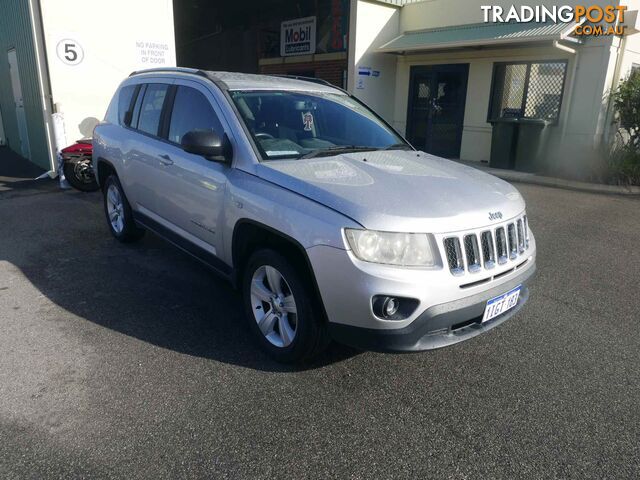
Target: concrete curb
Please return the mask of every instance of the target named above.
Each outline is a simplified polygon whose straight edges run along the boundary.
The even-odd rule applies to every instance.
[[[600,184],[569,180],[530,173],[510,170],[492,168],[485,164],[477,162],[465,162],[459,161],[459,163],[476,168],[485,172],[497,176],[505,181],[532,184],[595,193],[605,194],[628,195],[635,195],[640,196],[640,186],[623,186]]]

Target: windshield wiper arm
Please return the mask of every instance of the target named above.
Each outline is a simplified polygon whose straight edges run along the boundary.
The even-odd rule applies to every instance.
[[[375,150],[375,147],[364,146],[350,145],[342,145],[333,147],[314,150],[306,154],[302,155],[299,159],[305,159],[312,158],[320,156],[327,155],[327,156],[339,153],[353,152],[364,151],[370,151]]]
[[[392,144],[380,149],[384,151],[389,150],[412,150],[412,149],[408,144],[402,143],[394,143],[396,144]]]

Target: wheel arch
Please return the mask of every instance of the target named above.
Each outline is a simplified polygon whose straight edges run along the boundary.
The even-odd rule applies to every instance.
[[[233,285],[240,287],[246,263],[252,253],[262,248],[272,248],[291,260],[305,278],[309,282],[316,301],[320,309],[323,319],[328,319],[313,268],[306,251],[302,244],[292,237],[274,228],[252,219],[244,218],[237,221],[234,227],[232,238]]]
[[[96,162],[97,169],[96,174],[96,178],[98,185],[102,188],[104,181],[108,176],[109,174],[114,173],[117,177],[118,175],[117,171],[113,163],[103,157],[99,157]]]

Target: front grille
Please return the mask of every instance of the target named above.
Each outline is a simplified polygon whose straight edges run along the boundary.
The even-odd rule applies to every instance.
[[[504,265],[510,261],[515,261],[529,249],[529,235],[527,219],[526,215],[515,220],[499,226],[493,230],[486,230],[479,233],[464,233],[460,235],[447,236],[443,241],[447,262],[451,273],[455,275],[462,275],[466,272],[473,273],[491,269],[498,265]]]

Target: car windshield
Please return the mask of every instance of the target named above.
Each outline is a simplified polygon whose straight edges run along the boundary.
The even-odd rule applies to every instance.
[[[232,91],[231,95],[264,160],[293,159],[332,155],[352,151],[361,151],[385,149],[412,149],[409,145],[363,105],[347,95],[335,93],[327,93],[283,91]]]

